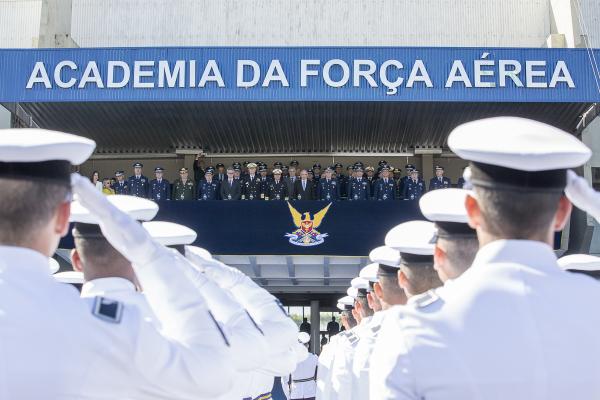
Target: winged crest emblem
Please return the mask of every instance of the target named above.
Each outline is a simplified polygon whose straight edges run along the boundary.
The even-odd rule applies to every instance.
[[[325,238],[329,235],[320,233],[317,229],[322,223],[332,203],[330,203],[325,207],[311,216],[311,212],[300,212],[292,206],[290,202],[287,202],[293,221],[293,222],[297,229],[291,233],[287,233],[285,236],[289,238],[289,242],[294,245],[301,246],[315,246],[323,243]]]

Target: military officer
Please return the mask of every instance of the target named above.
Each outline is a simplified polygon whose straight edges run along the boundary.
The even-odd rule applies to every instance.
[[[129,194],[137,197],[148,198],[149,192],[149,180],[142,173],[143,164],[137,162],[133,164],[134,171],[134,175],[130,176],[128,180],[129,190]]]
[[[340,185],[338,180],[332,177],[333,171],[333,167],[328,167],[325,171],[325,178],[321,179],[318,183],[317,188],[317,199],[324,201],[336,201],[340,199]]]
[[[370,189],[369,182],[363,176],[363,168],[358,164],[354,169],[355,177],[350,179],[349,182],[347,191],[348,193],[348,199],[356,201],[361,200],[369,200]]]
[[[269,184],[272,180],[272,177],[268,176],[268,170],[266,165],[262,164],[259,168],[259,179],[261,183],[261,191],[264,195],[266,197],[267,192],[269,185]]]
[[[314,178],[313,179],[315,183],[315,185],[318,185],[318,183],[321,177],[321,164],[319,163],[315,163],[313,166],[312,170]]]
[[[390,176],[390,167],[386,165],[381,167],[381,171],[379,179],[376,180],[374,184],[374,190],[373,199],[382,201],[393,200],[396,198],[396,185],[394,181]]]
[[[429,186],[429,190],[434,190],[438,189],[451,188],[451,180],[444,176],[444,167],[437,165],[435,168],[435,172],[436,176],[430,180]]]
[[[289,196],[286,183],[282,180],[282,171],[277,168],[273,170],[273,179],[268,183],[267,190],[265,196],[265,200],[288,200]]]
[[[396,184],[396,199],[401,199],[402,197],[402,187],[401,182],[403,178],[402,174],[402,170],[399,168],[394,168],[393,171],[393,178]]]
[[[198,187],[198,200],[218,200],[220,191],[220,182],[216,179],[213,178],[214,170],[211,168],[207,168],[205,172],[205,179],[201,181]]]
[[[407,399],[450,400],[470,398],[522,400],[536,398],[552,400],[594,398],[600,396],[597,377],[600,373],[600,343],[597,332],[600,321],[596,306],[600,301],[599,284],[588,277],[561,271],[553,250],[555,231],[560,231],[567,223],[572,206],[565,194],[569,169],[583,166],[591,156],[591,150],[573,135],[538,121],[512,117],[496,117],[465,123],[451,132],[448,139],[449,148],[460,157],[470,161],[466,183],[474,188],[465,201],[469,225],[476,229],[480,247],[468,271],[417,302],[418,310],[404,308],[398,318],[385,318],[394,322],[403,344],[398,348],[398,334],[387,342],[388,349],[395,348],[395,367],[385,376],[386,394],[378,399]],[[390,326],[383,326],[382,333]]]
[[[116,194],[128,195],[129,193],[129,185],[127,181],[125,180],[124,171],[120,170],[115,172],[115,176],[117,180],[113,186],[112,187]]]
[[[278,161],[273,164],[273,170],[278,169],[282,171],[283,174],[283,165],[282,163]],[[269,177],[272,179],[273,179],[273,173],[272,171]],[[284,176],[282,173],[282,177]]]
[[[156,167],[154,171],[155,173],[155,178],[150,183],[150,187],[149,198],[155,201],[170,200],[171,196],[171,192],[169,180],[163,179],[164,168],[160,167]]]
[[[242,200],[264,200],[264,196],[263,187],[262,183],[259,177],[256,173],[257,169],[257,164],[253,163],[248,163],[247,166],[248,171],[248,175],[242,180]]]
[[[340,199],[344,199],[347,198],[347,192],[348,178],[347,176],[343,174],[343,166],[341,163],[337,163],[334,165],[335,171],[335,178],[337,179],[340,190]]]
[[[182,167],[179,171],[180,178],[176,179],[173,185],[173,190],[172,199],[177,201],[184,200],[194,200],[196,194],[195,185],[193,180],[189,179],[189,173],[188,168]]]
[[[290,167],[294,167],[297,171],[299,168],[299,162],[296,160],[292,160],[290,163]]]
[[[400,197],[403,197],[404,193],[404,186],[405,188],[407,182],[411,179],[411,171],[417,168],[412,164],[407,164],[405,167],[405,173],[406,175],[401,178],[400,179],[398,184],[399,188]]]
[[[235,180],[237,180],[241,187],[242,181],[241,183],[242,177],[242,173],[241,164],[239,163],[234,163],[233,166],[233,176]]]
[[[222,163],[217,163],[216,166],[217,169],[214,174],[213,178],[219,182],[221,182],[228,178],[227,177],[227,176],[224,164]]]
[[[410,180],[405,181],[403,189],[403,196],[402,196],[404,200],[419,200],[420,198],[426,191],[424,182],[419,178],[419,172],[416,168],[411,170],[410,175]]]

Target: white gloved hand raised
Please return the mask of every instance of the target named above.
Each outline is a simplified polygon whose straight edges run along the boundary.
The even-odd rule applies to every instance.
[[[236,268],[230,267],[219,261],[214,259],[206,250],[193,246],[185,246],[185,254],[189,261],[202,271],[212,280],[217,283],[222,289],[230,290],[238,285],[247,284],[250,279],[244,274]]]
[[[567,170],[567,185],[565,189],[565,194],[576,207],[588,213],[600,223],[600,193],[594,190],[583,177],[579,176],[572,170]]]
[[[77,173],[71,174],[71,183],[74,194],[78,196],[78,201],[101,221],[99,225],[104,235],[111,245],[116,249],[133,264],[144,265],[154,259],[161,250],[161,246],[158,243],[154,242],[148,232],[136,221],[110,203],[105,196],[94,187],[88,179],[83,177]]]

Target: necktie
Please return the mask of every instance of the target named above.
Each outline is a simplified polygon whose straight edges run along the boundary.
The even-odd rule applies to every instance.
[[[384,183],[387,184],[387,179],[388,178],[384,179]]]
[[[302,184],[303,190],[306,190],[306,181],[302,181]]]
[[[232,186],[232,182],[234,181],[230,180],[229,181],[230,186]]]

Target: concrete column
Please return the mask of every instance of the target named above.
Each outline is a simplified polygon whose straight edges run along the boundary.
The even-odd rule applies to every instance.
[[[11,116],[12,118],[11,112],[1,105],[0,106],[0,129],[6,129],[11,128]]]
[[[570,48],[579,47],[581,39],[578,22],[578,12],[576,2],[572,0],[550,0],[550,34],[546,41],[546,47],[553,48],[557,47],[560,48],[565,47]]]
[[[40,24],[40,34],[38,43],[38,47],[43,48],[70,48],[79,47],[71,37],[72,5],[72,0],[43,0],[42,5]]]
[[[421,154],[422,162],[422,166],[421,175],[425,182],[428,184],[430,179],[434,176],[434,170],[433,172],[434,167],[433,162],[433,155],[431,154],[423,154],[422,156]]]
[[[310,322],[311,324],[311,340],[310,351],[316,354],[320,354],[320,306],[318,300],[313,300],[310,302],[311,312]]]

